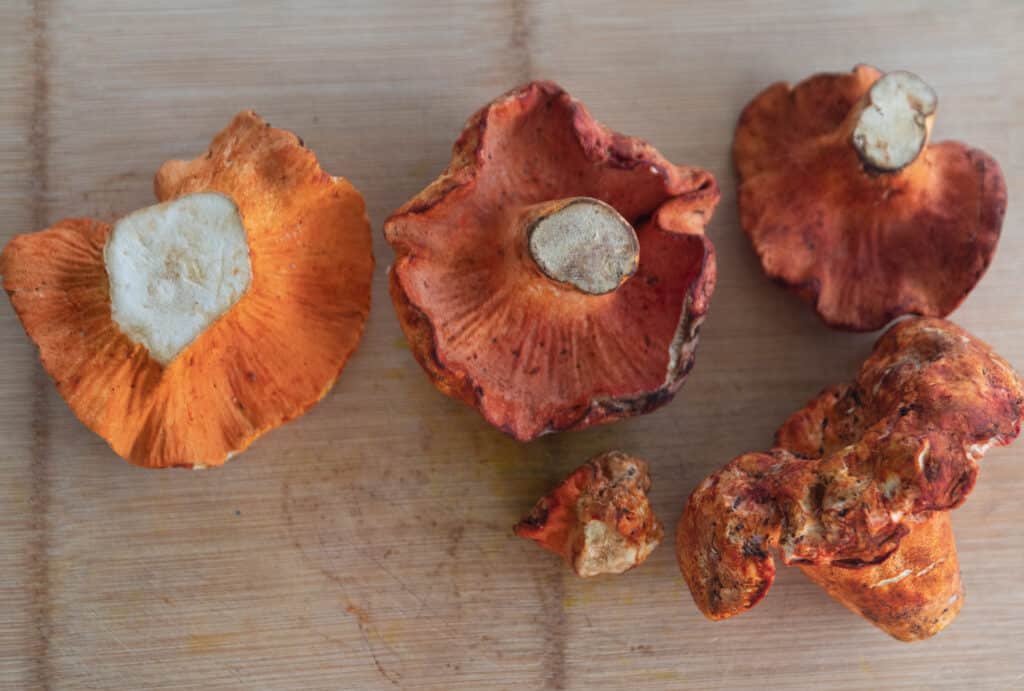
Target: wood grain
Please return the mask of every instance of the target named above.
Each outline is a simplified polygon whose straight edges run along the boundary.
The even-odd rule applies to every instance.
[[[254,108],[276,125],[299,132],[330,172],[348,177],[367,197],[379,265],[368,332],[336,389],[308,415],[260,440],[242,457],[216,472],[150,472],[125,465],[76,421],[44,376],[6,301],[0,315],[0,684],[10,688],[358,689],[603,688],[1010,688],[1024,685],[1024,571],[1023,444],[989,453],[976,494],[954,515],[968,599],[959,620],[934,640],[910,646],[894,642],[840,607],[794,570],[784,570],[767,600],[749,615],[713,625],[690,602],[667,541],[642,568],[623,577],[577,581],[554,557],[511,535],[511,526],[547,488],[592,453],[619,446],[651,461],[655,509],[672,527],[692,486],[739,452],[766,447],[777,424],[824,385],[852,375],[874,337],[826,331],[809,310],[765,280],[737,224],[729,147],[737,112],[765,84],[864,62],[923,74],[941,94],[935,137],[961,139],[991,152],[1004,166],[1012,198],[1000,249],[988,274],[954,318],[1024,367],[1023,238],[1015,192],[1024,186],[1023,6],[1015,2],[858,2],[608,2],[282,3],[281,2],[15,1],[0,5],[0,241],[69,215],[108,218],[152,202],[151,177],[163,159],[195,156],[238,109]],[[385,216],[441,171],[464,119],[480,105],[515,84],[536,76],[557,79],[609,126],[650,140],[674,161],[708,167],[718,175],[725,194],[709,231],[719,250],[720,279],[692,377],[674,404],[645,418],[520,446],[432,388],[405,348],[385,290],[383,269],[392,257],[378,230]]]

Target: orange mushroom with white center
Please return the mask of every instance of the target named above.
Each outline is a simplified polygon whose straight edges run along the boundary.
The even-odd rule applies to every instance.
[[[13,237],[0,256],[3,285],[29,337],[37,344],[43,365],[76,415],[130,463],[148,467],[208,467],[222,464],[268,430],[302,414],[327,393],[359,341],[368,312],[373,262],[370,231],[361,196],[345,179],[328,176],[295,135],[269,126],[252,112],[242,112],[214,139],[207,153],[192,161],[169,161],[160,168],[154,185],[159,204],[128,214],[113,224],[87,219],[66,219],[43,231]]]
[[[451,164],[441,176],[387,219],[384,232],[397,257],[390,271],[391,294],[412,352],[440,390],[475,407],[490,423],[523,442],[547,433],[590,426],[650,411],[670,401],[692,367],[700,326],[706,315],[715,282],[715,249],[703,232],[720,197],[713,175],[703,169],[673,165],[647,143],[608,130],[556,84],[534,81],[497,99],[473,115],[455,145]]]
[[[998,163],[986,153],[956,141],[929,142],[939,101],[934,90],[919,77],[903,70],[886,74],[862,64],[847,74],[818,74],[794,86],[777,82],[755,97],[742,112],[735,134],[733,154],[738,173],[740,221],[767,274],[810,303],[829,327],[860,331],[880,329],[897,316],[909,314],[944,317],[959,306],[987,270],[997,247],[1007,203],[1006,184]]]

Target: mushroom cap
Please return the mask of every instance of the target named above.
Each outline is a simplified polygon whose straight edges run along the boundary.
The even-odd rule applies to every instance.
[[[824,565],[855,569],[882,563],[897,550],[908,533],[935,512],[948,511],[962,503],[975,484],[980,459],[989,446],[1009,444],[1019,433],[1024,407],[1024,390],[1016,373],[989,346],[949,322],[931,317],[900,321],[881,337],[854,382],[828,388],[780,427],[773,451],[743,455],[706,479],[690,496],[678,529],[677,550],[680,566],[700,609],[711,618],[725,618],[750,608],[764,596],[775,575],[770,549],[777,547],[785,564]]]
[[[113,319],[104,250],[113,225],[89,219],[66,219],[43,231],[14,237],[0,256],[3,285],[29,337],[38,345],[42,364],[79,420],[106,440],[114,451],[134,464],[150,467],[199,467],[220,465],[268,430],[304,413],[328,392],[359,341],[368,312],[373,261],[370,230],[361,196],[345,179],[329,177],[295,134],[272,128],[252,112],[242,112],[214,139],[207,153],[192,161],[169,161],[160,168],[155,181],[156,197],[162,202],[198,192],[219,192],[234,201],[244,224],[251,261],[252,283],[237,301],[164,366],[120,329]]]
[[[647,499],[651,483],[647,462],[619,451],[609,451],[594,458],[578,468],[547,496],[538,501],[532,512],[515,526],[514,531],[518,536],[533,540],[546,549],[562,556],[579,575],[586,577],[606,573],[620,573],[640,565],[660,542],[664,531]]]
[[[390,271],[390,291],[412,352],[440,390],[477,408],[489,422],[518,439],[528,440],[548,432],[580,428],[654,410],[671,399],[692,366],[698,329],[706,313],[715,281],[714,247],[702,232],[720,196],[713,176],[703,169],[672,165],[647,143],[609,131],[556,84],[534,81],[499,98],[472,116],[454,147],[451,164],[438,179],[393,214],[385,224],[385,234],[397,257]],[[517,223],[528,207],[570,197],[592,197],[610,205],[637,229],[640,266],[616,291],[602,295],[585,295],[544,276],[528,256]]]
[[[929,144],[914,162],[899,172],[885,173],[867,169],[852,145],[849,118],[860,100],[883,73],[862,64],[848,74],[817,74],[793,87],[779,82],[765,89],[745,107],[736,129],[733,153],[738,174],[740,221],[768,275],[810,302],[828,326],[859,331],[877,330],[899,315],[947,316],[964,300],[992,261],[1007,204],[1006,183],[997,162],[984,152],[953,141]]]

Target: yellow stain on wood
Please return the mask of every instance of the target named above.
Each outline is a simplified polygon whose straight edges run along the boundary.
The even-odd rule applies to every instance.
[[[387,644],[392,645],[400,641],[404,632],[404,626],[402,621],[392,621],[386,622],[378,626],[376,632],[377,637],[383,642]]]
[[[420,441],[425,455],[443,465],[457,463],[463,466],[462,472],[470,472],[476,478],[489,483],[493,495],[501,498],[512,497],[533,502],[548,490],[544,469],[546,465],[545,455],[537,451],[536,444],[522,444],[479,421],[478,414],[467,406],[444,400],[438,392],[438,404],[446,407],[447,415],[425,414],[420,419]],[[442,468],[436,468],[429,474],[428,483],[432,492],[440,496],[451,490],[451,472]],[[472,463],[473,471],[465,471],[464,464]]]
[[[428,158],[422,158],[414,163],[409,169],[409,176],[418,179],[426,179],[436,175],[444,167],[443,164],[439,165],[438,162]]]
[[[594,581],[582,579],[573,580],[571,585],[567,585],[567,592],[564,598],[564,606],[567,609],[579,606],[588,606],[594,604],[601,599],[599,596],[600,584]]]
[[[541,454],[531,454],[529,445],[519,443],[495,430],[485,435],[481,450],[480,461],[487,470],[492,494],[498,497],[518,497],[524,495],[538,498],[546,492],[546,479],[538,467],[538,462],[544,463]]]
[[[234,641],[242,636],[242,632],[234,631],[230,632],[199,634],[190,634],[187,641],[188,652],[196,654],[218,652],[228,647]]]
[[[356,618],[359,626],[363,633],[387,645],[393,645],[400,640],[404,631],[404,623],[400,621],[383,622],[379,624],[372,621],[368,610],[349,601],[345,605],[345,611]]]

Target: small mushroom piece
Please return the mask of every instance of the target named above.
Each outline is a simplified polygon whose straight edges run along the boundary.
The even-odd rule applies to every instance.
[[[715,281],[715,249],[703,233],[720,196],[713,176],[703,169],[673,165],[647,143],[609,131],[555,83],[534,81],[499,98],[472,116],[456,144],[450,166],[438,179],[393,214],[385,224],[385,235],[397,255],[389,276],[392,297],[411,350],[439,390],[478,409],[490,423],[523,442],[556,430],[577,429],[651,411],[671,400],[693,365],[699,327],[707,312]]]
[[[903,70],[884,74],[863,64],[847,74],[818,74],[794,86],[777,82],[755,97],[742,112],[735,134],[733,156],[738,173],[740,221],[767,274],[809,302],[830,327],[859,331],[877,330],[902,314],[944,317],[954,310],[974,287],[991,262],[999,237],[1007,203],[1006,184],[998,163],[985,153],[955,141],[928,143],[938,101],[935,91],[917,76]]]
[[[648,497],[651,481],[646,462],[619,451],[610,451],[592,459],[576,470],[550,494],[540,500],[528,516],[514,527],[518,536],[534,540],[546,549],[562,556],[580,577],[587,577],[610,573],[621,573],[642,564],[662,539],[663,530],[650,505]]]
[[[949,623],[958,611],[962,595],[956,551],[947,512],[961,504],[974,486],[981,457],[990,446],[1008,444],[1018,436],[1024,410],[1024,389],[1016,373],[990,347],[953,324],[933,317],[900,321],[881,337],[854,382],[828,388],[780,427],[773,451],[743,455],[706,479],[691,495],[679,525],[676,548],[680,567],[700,610],[714,620],[747,611],[764,597],[775,575],[771,549],[777,549],[785,565],[797,565],[843,604],[903,641],[931,636]]]
[[[28,335],[38,346],[42,364],[77,417],[130,463],[151,468],[178,467],[203,468],[223,464],[265,432],[303,414],[328,392],[359,342],[368,313],[373,266],[372,237],[362,197],[348,181],[328,175],[294,133],[274,128],[252,112],[241,112],[214,138],[207,152],[192,161],[167,161],[157,172],[154,185],[158,204],[130,213],[111,224],[89,219],[67,219],[39,232],[14,236],[0,255],[3,286]]]

